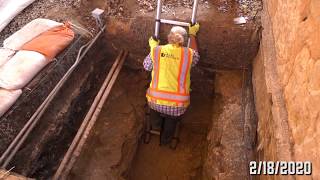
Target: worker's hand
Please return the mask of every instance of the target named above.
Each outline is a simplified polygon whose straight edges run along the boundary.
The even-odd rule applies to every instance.
[[[151,49],[159,45],[160,41],[161,40],[159,40],[154,37],[150,37],[149,40],[149,45]]]
[[[193,25],[190,24],[189,27],[189,35],[197,36],[196,35],[198,31],[199,31],[200,27],[199,23],[197,23]]]

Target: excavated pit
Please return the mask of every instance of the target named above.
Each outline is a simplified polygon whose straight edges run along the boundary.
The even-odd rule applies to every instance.
[[[51,179],[73,138],[109,67],[109,63],[102,63],[115,55],[119,49],[125,48],[131,51],[128,60],[86,143],[80,156],[71,170],[68,179],[134,179],[185,179],[206,180],[261,179],[306,178],[301,176],[248,176],[248,160],[263,161],[312,161],[314,170],[308,178],[319,179],[319,148],[318,138],[319,104],[319,60],[319,1],[241,0],[201,0],[198,21],[202,24],[198,38],[201,57],[201,61],[192,73],[192,102],[182,125],[181,142],[175,152],[166,147],[158,147],[158,137],[153,137],[151,143],[147,145],[139,141],[142,131],[144,117],[146,74],[141,68],[143,59],[149,51],[147,42],[154,29],[155,0],[70,0],[66,5],[66,0],[39,0],[22,12],[1,34],[0,42],[35,17],[44,17],[56,20],[70,20],[93,26],[94,19],[89,14],[96,7],[105,9],[107,14],[107,28],[103,46],[95,47],[86,59],[92,60],[82,64],[51,106],[39,125],[15,158],[11,165],[16,167],[13,171],[39,179]],[[44,82],[42,86],[37,86],[37,79],[25,89],[22,97],[6,115],[0,119],[0,152],[2,153],[69,66],[75,56],[71,55],[56,71],[51,71],[49,67],[41,73],[52,76]],[[166,0],[164,18],[185,21],[189,21],[190,5],[191,0]],[[234,25],[233,18],[246,15],[249,19],[244,25]],[[162,26],[161,39],[164,44],[169,26]],[[96,32],[93,27],[87,27],[92,32]],[[171,5],[180,2],[178,6]],[[71,50],[75,54],[78,50]]]

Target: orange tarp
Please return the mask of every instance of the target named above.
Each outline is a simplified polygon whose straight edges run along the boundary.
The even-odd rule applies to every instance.
[[[65,23],[64,25],[56,27],[42,33],[38,36],[25,44],[22,46],[21,50],[25,50],[34,51],[38,52],[44,55],[47,59],[51,60],[71,43],[74,38],[74,33],[70,27],[70,23]]]

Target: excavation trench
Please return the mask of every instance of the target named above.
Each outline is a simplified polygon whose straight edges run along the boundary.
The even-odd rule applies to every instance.
[[[67,152],[114,61],[121,48],[129,49],[130,53],[109,96],[80,153],[68,174],[67,179],[93,179],[97,180],[130,179],[134,180],[165,179],[249,179],[247,163],[254,158],[256,123],[251,78],[251,62],[257,53],[259,42],[259,26],[250,21],[246,25],[238,26],[233,24],[231,12],[224,14],[205,8],[202,3],[200,7],[199,19],[204,27],[198,38],[201,57],[200,63],[192,69],[191,78],[191,104],[182,121],[180,140],[177,149],[173,150],[166,146],[159,146],[159,137],[153,135],[150,144],[144,144],[141,140],[144,124],[146,100],[145,94],[148,83],[148,72],[144,71],[142,67],[143,58],[148,54],[149,48],[146,43],[153,32],[153,13],[139,14],[133,18],[119,18],[111,17],[107,18],[107,28],[105,33],[94,45],[51,103],[38,124],[7,168],[14,167],[13,171],[25,176],[40,179],[52,179]],[[34,79],[24,91],[24,95],[0,121],[0,153],[4,152],[6,148],[74,61],[80,46],[89,41],[80,37],[64,55],[54,68],[47,69],[42,72],[46,78]],[[166,42],[165,38],[170,26],[163,26],[161,35],[162,43]],[[185,15],[179,11],[176,19],[186,21]]]
[[[141,69],[133,69],[127,64],[121,71],[119,76],[80,154],[68,175],[68,179],[119,179],[123,178],[135,180],[154,179],[207,179],[224,177],[248,179],[246,163],[253,158],[255,123],[250,75],[250,70],[246,69],[242,70],[222,71],[215,70],[211,71],[195,67],[192,72],[191,99],[191,105],[183,119],[180,137],[181,141],[175,151],[165,146],[159,146],[159,137],[153,135],[150,144],[142,143],[141,138],[144,123],[145,111],[145,94],[148,83],[147,78],[147,72]],[[7,168],[15,167],[13,171],[25,176],[40,179],[51,179],[57,170],[103,82],[115,58],[105,50],[107,44],[102,37],[91,49],[50,105],[38,124]],[[19,119],[25,112],[21,112],[11,116]]]
[[[209,71],[198,68],[192,69],[191,105],[183,119],[180,137],[181,141],[175,151],[166,146],[159,146],[159,137],[153,135],[150,144],[144,144],[141,140],[143,129],[145,113],[145,94],[148,83],[147,72],[141,69],[133,69],[127,65],[122,69],[109,97],[104,105],[100,114],[88,137],[80,154],[68,175],[68,179],[133,179],[206,179],[217,178],[221,176],[235,178],[247,178],[247,161],[253,158],[252,153],[255,125],[253,114],[252,86],[250,79],[250,70],[215,71]],[[41,179],[51,179],[57,170],[93,101],[114,61],[115,57],[104,50],[107,43],[101,37],[92,48],[50,105],[34,130],[8,167],[15,167],[14,172],[30,177]]]

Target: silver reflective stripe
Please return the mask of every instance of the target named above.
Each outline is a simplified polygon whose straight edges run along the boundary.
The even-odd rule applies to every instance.
[[[155,90],[157,88],[158,80],[159,82],[157,75],[158,73],[159,75],[159,62],[160,48],[161,50],[160,46],[156,46],[158,47],[155,47],[154,54],[154,68],[153,73],[154,71],[153,78],[152,86]]]
[[[179,76],[180,76],[179,78],[180,82],[179,83],[179,87],[180,93],[184,93],[186,90],[184,84],[185,86],[186,76],[187,72],[188,74],[188,65],[189,63],[188,58],[189,50],[188,48],[184,48],[184,52],[182,61],[183,61],[181,72]]]
[[[153,97],[156,98],[164,99],[169,100],[182,102],[186,102],[189,101],[190,98],[189,95],[183,95],[167,93],[153,90],[149,89],[148,90],[148,94]]]

